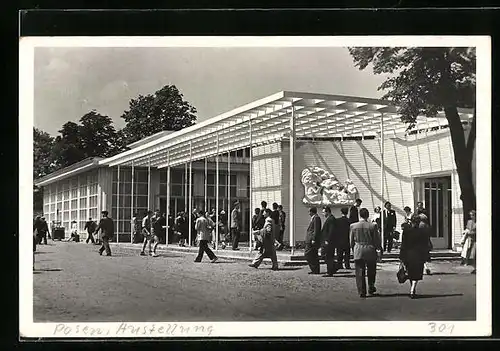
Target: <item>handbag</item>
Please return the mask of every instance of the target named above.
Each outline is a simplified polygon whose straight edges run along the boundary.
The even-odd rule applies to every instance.
[[[397,272],[397,278],[399,283],[401,284],[405,283],[408,279],[408,275],[405,267],[402,261],[400,264],[399,268]]]

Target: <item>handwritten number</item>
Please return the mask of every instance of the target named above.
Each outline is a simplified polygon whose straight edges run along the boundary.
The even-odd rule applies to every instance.
[[[438,324],[431,322],[430,324],[429,322],[430,333],[434,334],[435,333],[441,333],[452,334],[454,330],[454,325],[452,324]]]

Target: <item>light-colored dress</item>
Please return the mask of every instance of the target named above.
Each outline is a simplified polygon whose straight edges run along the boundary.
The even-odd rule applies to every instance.
[[[475,259],[476,253],[476,222],[472,221],[473,220],[468,220],[466,227],[467,232],[462,239],[463,245],[461,257],[465,259]]]

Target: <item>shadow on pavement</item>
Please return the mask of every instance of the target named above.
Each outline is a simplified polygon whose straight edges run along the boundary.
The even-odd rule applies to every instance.
[[[43,272],[55,272],[62,271],[62,269],[56,268],[47,268],[45,269],[34,269],[33,273],[36,274]]]
[[[353,274],[334,274],[333,278],[334,277],[338,277],[349,278],[355,278],[355,275]]]
[[[303,268],[301,267],[279,267],[278,271],[293,271],[300,270]]]
[[[36,254],[34,255],[47,254],[51,252],[47,252],[35,251],[34,253]]]
[[[432,272],[431,276],[434,275],[456,275],[459,273],[453,272]]]
[[[463,296],[463,294],[459,293],[455,294],[439,294],[441,295],[435,294],[417,294],[415,299],[431,298],[446,297]],[[371,297],[375,298],[380,297],[398,297],[403,296],[408,297],[410,293],[403,293],[383,294],[379,294],[377,293]]]

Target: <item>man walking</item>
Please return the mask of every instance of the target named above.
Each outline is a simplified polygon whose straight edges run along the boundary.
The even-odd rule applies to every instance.
[[[276,225],[271,217],[272,213],[271,209],[266,209],[264,213],[265,220],[264,227],[253,233],[259,233],[256,235],[260,238],[262,250],[260,250],[255,258],[249,266],[257,269],[265,258],[270,258],[272,262],[272,270],[278,270],[278,264],[275,246],[274,247],[275,237],[275,227]]]
[[[322,232],[322,236],[324,243],[325,256],[325,260],[327,267],[327,273],[322,277],[332,277],[337,270],[337,266],[335,260],[335,251],[337,244],[336,221],[335,217],[331,214],[331,208],[327,206],[323,208],[323,214],[325,217],[325,221],[323,225]]]
[[[86,241],[87,245],[91,240],[92,244],[95,244],[94,233],[96,229],[97,225],[96,224],[92,219],[93,218],[89,218],[89,219],[85,224],[84,230],[87,230],[88,235]]]
[[[208,245],[211,238],[211,232],[213,227],[214,229],[215,224],[212,220],[206,217],[204,209],[199,211],[199,216],[196,221],[195,225],[195,229],[197,233],[197,237],[199,244],[199,251],[197,256],[194,262],[201,262],[205,251],[212,263],[215,263],[218,259]]]
[[[342,207],[341,212],[342,216],[336,220],[336,227],[338,243],[337,248],[337,259],[338,267],[342,269],[342,264],[344,264],[345,269],[351,269],[350,264],[350,237],[349,239],[350,231],[350,222],[347,216],[349,211],[347,207]]]
[[[241,218],[240,205],[238,201],[237,200],[234,204],[234,208],[232,212],[231,213],[231,226],[232,246],[232,250],[239,250],[238,246],[239,242],[241,227]]]
[[[40,220],[38,230],[38,236],[39,242],[37,243],[41,244],[43,240],[43,244],[46,245],[47,245],[47,236],[49,232],[48,224],[47,223],[45,219],[45,217],[41,217]]]
[[[393,243],[393,233],[396,227],[396,216],[395,212],[392,208],[391,202],[387,201],[384,206],[383,217],[383,221],[384,245],[383,243],[384,252],[386,251],[391,254]]]
[[[351,224],[350,229],[350,240],[354,258],[355,266],[356,284],[359,296],[362,298],[366,297],[366,281],[365,277],[367,274],[368,280],[368,294],[373,295],[376,291],[375,285],[376,271],[376,265],[378,257],[377,249],[380,253],[381,247],[380,238],[377,229],[376,224],[368,222],[369,211],[365,208],[361,208],[359,212],[361,218],[359,222]]]
[[[359,215],[359,210],[362,203],[362,200],[358,198],[358,199],[355,200],[355,205],[353,206],[351,206],[349,213],[349,218],[350,224],[358,222],[360,220]]]
[[[283,239],[284,237],[284,233],[286,225],[286,214],[283,210],[283,206],[279,204],[278,208],[279,212],[279,236],[277,240],[280,244],[277,250],[281,251],[284,247]]]
[[[144,238],[142,250],[140,253],[141,256],[146,256],[145,250],[147,245],[149,250],[149,255],[153,254],[152,253],[152,243],[153,239],[152,230],[152,211],[148,211],[143,219],[142,224],[142,231]]]
[[[99,254],[102,255],[103,252],[106,251],[106,256],[111,256],[111,251],[110,247],[109,242],[113,238],[114,234],[114,224],[112,219],[108,217],[108,211],[102,211],[102,217],[96,230],[96,234],[101,230],[101,237],[102,245],[99,250]]]
[[[152,254],[151,251],[151,247],[150,250],[150,254],[152,257],[156,257],[160,256],[156,253],[156,250],[160,242],[160,238],[162,234],[161,234],[163,230],[163,225],[164,225],[161,219],[160,211],[157,209],[153,217],[151,217],[151,232],[152,240],[150,241],[150,245],[152,244],[153,248],[152,249]]]
[[[307,229],[305,241],[305,250],[304,254],[311,270],[310,274],[320,274],[320,267],[318,253],[318,249],[320,245],[321,235],[321,220],[318,215],[316,206],[309,209],[309,214],[311,218],[309,225]]]

